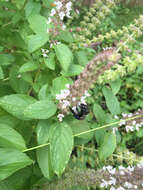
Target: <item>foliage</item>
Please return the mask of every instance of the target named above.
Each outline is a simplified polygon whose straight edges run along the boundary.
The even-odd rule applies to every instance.
[[[48,189],[48,183],[54,189],[59,182],[62,188],[62,181],[66,181],[65,187],[69,190],[90,188],[92,183],[90,178],[83,180],[84,172],[76,178],[73,174],[75,168],[85,169],[91,178],[92,171],[91,168],[100,171],[99,169],[105,165],[112,165],[115,167],[122,165],[126,166],[136,164],[142,160],[143,127],[143,86],[142,82],[143,66],[142,62],[143,58],[142,49],[143,19],[141,7],[131,8],[123,6],[120,1],[106,0],[104,2],[97,0],[93,3],[91,7],[85,7],[83,1],[74,1],[64,0],[60,1],[48,0],[25,0],[21,1],[17,0],[0,0],[0,7],[0,108],[0,189],[5,190],[21,190]],[[89,108],[90,112],[83,120],[76,120],[70,112],[69,107],[75,109],[79,103],[87,103]],[[76,186],[69,189],[70,185],[68,180],[70,176],[74,178],[71,184]],[[64,175],[64,171],[69,174],[65,180]],[[102,189],[100,183],[96,184],[98,189]],[[80,180],[87,187],[81,187]],[[134,14],[133,10],[138,10],[138,14]],[[129,15],[127,20],[124,15]],[[67,171],[72,171],[70,175]],[[131,9],[133,14],[129,13]],[[87,180],[86,184],[83,182]]]

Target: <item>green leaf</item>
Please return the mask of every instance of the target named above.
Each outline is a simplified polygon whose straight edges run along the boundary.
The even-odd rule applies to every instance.
[[[44,17],[39,14],[32,14],[32,15],[28,17],[28,21],[30,24],[31,29],[36,33],[39,34],[43,33],[47,33],[47,28],[48,24],[47,26],[47,21],[45,17]]]
[[[73,140],[72,131],[70,127],[65,123],[57,123],[56,125],[51,127],[50,133],[50,137],[49,142],[50,140],[50,146],[51,160],[53,169],[55,173],[59,176],[61,175],[65,168],[70,158],[70,155],[72,151],[73,145]]]
[[[42,86],[38,94],[38,98],[41,100],[43,100],[47,99],[48,95],[48,84],[46,84]]]
[[[66,31],[61,31],[60,35],[58,35],[58,39],[59,41],[63,41],[68,43],[72,43],[73,41],[73,37],[71,33],[72,32]]]
[[[43,33],[45,34],[41,33],[43,34],[30,35],[29,37],[28,44],[28,49],[30,53],[31,53],[38,49],[42,46],[47,42],[49,38],[48,33],[47,34]]]
[[[30,96],[26,95],[17,94],[13,94],[11,95],[5,96],[1,98],[0,99],[0,106],[9,113],[16,117],[17,118],[23,120],[29,120],[29,118],[25,117],[23,111],[24,113],[24,109],[31,104],[32,104],[37,101],[36,100]]]
[[[106,133],[104,137],[103,142],[100,147],[99,150],[99,158],[102,160],[104,160],[110,156],[111,156],[114,151],[116,147],[116,135],[111,132],[109,133],[110,132]]]
[[[64,44],[59,44],[55,46],[55,50],[57,58],[59,61],[63,70],[66,71],[67,71],[71,63],[72,63],[73,57],[71,50]]]
[[[54,53],[50,53],[47,58],[44,58],[44,60],[46,67],[52,70],[55,70],[55,54]]]
[[[67,77],[71,76],[75,76],[80,74],[84,69],[85,68],[79,65],[71,64],[67,72],[62,72],[62,75]]]
[[[13,55],[9,54],[0,54],[0,65],[10,65],[13,61],[14,63],[15,57]]]
[[[44,176],[45,177],[49,179],[49,180],[53,177],[54,173],[52,168],[50,154],[50,147],[48,146],[44,147],[43,147],[39,149],[36,151],[37,155],[37,160],[40,168]]]
[[[106,114],[100,105],[96,103],[94,103],[93,110],[94,116],[95,114],[96,119],[99,123],[104,124],[106,120]]]
[[[71,80],[66,78],[62,76],[60,77],[58,77],[53,80],[53,89],[52,90],[54,95],[59,94],[62,89],[67,89],[66,84],[71,84]]]
[[[12,174],[20,169],[25,167],[33,163],[33,161],[25,154],[17,150],[11,149],[0,148],[0,156],[1,154],[0,159],[0,180],[3,180]]]
[[[50,120],[41,120],[40,122],[39,120],[36,130],[37,136],[37,140],[38,144],[43,144],[48,142],[49,138],[49,131],[52,124]]]
[[[25,142],[23,138],[17,131],[10,127],[6,125],[1,125],[0,128],[0,146],[2,147],[11,148],[15,148],[21,150],[27,149],[26,148]]]
[[[24,111],[24,115],[29,118],[34,119],[47,119],[53,116],[56,112],[57,108],[55,104],[51,101],[45,100],[40,100],[42,101],[38,101],[33,104],[29,105]]]
[[[0,79],[4,79],[4,75],[2,67],[0,65]]]
[[[110,89],[106,87],[104,87],[103,90],[102,90],[105,97],[107,106],[110,112],[114,115],[116,115],[120,113],[120,105],[116,97]]]
[[[18,0],[13,0],[13,3],[15,3],[17,8],[20,9],[24,6],[25,0],[20,1]]]
[[[79,51],[76,53],[76,57],[78,61],[78,62],[81,66],[85,66],[88,62],[88,60],[87,53],[84,51]]]
[[[26,18],[27,18],[32,15],[39,14],[40,12],[41,7],[40,3],[36,2],[32,0],[28,0],[26,5],[25,8],[25,12]]]
[[[115,95],[119,92],[121,85],[122,84],[120,79],[110,82],[110,85],[112,89],[113,94]]]
[[[22,73],[36,70],[37,68],[38,70],[38,65],[37,65],[32,62],[28,62],[24,64],[20,67],[19,72]]]

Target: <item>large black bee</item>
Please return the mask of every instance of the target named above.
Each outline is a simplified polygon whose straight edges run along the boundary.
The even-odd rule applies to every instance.
[[[70,110],[75,118],[79,120],[81,120],[85,119],[85,117],[89,112],[88,105],[84,104],[80,103],[82,104],[78,104],[80,105],[75,107],[77,108],[74,110],[70,107]]]

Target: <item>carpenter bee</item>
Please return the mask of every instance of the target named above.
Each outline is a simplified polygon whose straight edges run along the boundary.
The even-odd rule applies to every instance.
[[[77,105],[74,111],[70,106],[70,110],[75,118],[79,120],[81,120],[85,119],[85,117],[89,112],[88,105],[81,103],[81,105],[80,103],[78,107]]]

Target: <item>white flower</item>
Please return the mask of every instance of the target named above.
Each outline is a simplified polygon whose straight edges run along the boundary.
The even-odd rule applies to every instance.
[[[114,117],[115,119],[119,119],[119,118],[116,114]]]
[[[132,126],[127,126],[125,127],[126,131],[126,132],[133,131],[134,131],[134,127]]]
[[[107,183],[110,185],[115,185],[116,183],[116,179],[114,177],[110,177],[110,181]]]
[[[135,119],[132,123],[134,126],[136,123]]]
[[[77,111],[77,109],[75,105],[73,108],[72,106],[72,110],[76,113]]]
[[[45,53],[41,54],[44,56],[42,57],[47,57],[49,56]]]
[[[56,4],[56,9],[58,10],[62,7],[62,3],[59,1],[53,3]]]
[[[65,15],[65,14],[62,10],[59,14],[60,19],[63,20],[63,19]]]
[[[116,168],[114,168],[108,172],[111,174],[115,174],[116,170]]]
[[[117,167],[120,169],[118,170],[124,170],[126,168],[122,166]]]
[[[50,16],[54,16],[56,14],[56,10],[54,9],[52,9],[50,15]]]
[[[69,19],[70,17],[71,19],[70,12],[66,12],[66,15]]]
[[[73,2],[68,2],[66,5],[67,11],[73,10],[71,9],[72,3]]]
[[[101,180],[103,181],[100,185],[100,187],[104,188],[103,187],[107,188],[108,186],[108,182],[103,179]]]
[[[82,96],[80,100],[80,101],[82,104],[86,104],[85,99],[87,98],[84,96]]]
[[[86,97],[90,97],[91,96],[88,92],[87,89],[84,93],[84,94]]]
[[[127,168],[130,172],[134,171],[134,167],[128,166]]]
[[[109,165],[110,166],[106,166],[106,169],[109,171],[113,169],[113,167]]]
[[[66,87],[69,88],[70,86],[70,84],[66,84]]]
[[[115,190],[117,189],[112,186],[110,189],[111,190]]]
[[[47,23],[48,24],[49,24],[53,21],[52,20],[49,16]]]
[[[63,100],[63,106],[62,107],[63,109],[67,107],[68,106],[70,106],[70,102],[66,100]]]
[[[129,116],[127,117],[132,117],[134,115],[131,113],[127,115]]]
[[[76,98],[74,97],[73,96],[72,101],[76,101]]]
[[[119,126],[125,125],[126,122],[125,121],[121,121],[119,124]]]
[[[112,130],[113,134],[116,134],[116,131],[118,131],[118,128],[116,127],[115,126]]]
[[[58,116],[57,116],[60,122],[63,120],[64,116],[63,114],[58,114]]]
[[[134,185],[134,188],[137,189],[137,185]]]
[[[126,113],[122,113],[123,118],[124,117],[127,117],[127,114]]]
[[[126,190],[124,188],[120,186],[120,187],[116,189],[118,190]]]
[[[134,187],[133,186],[131,183],[127,182],[125,182],[124,187],[130,188]]]

